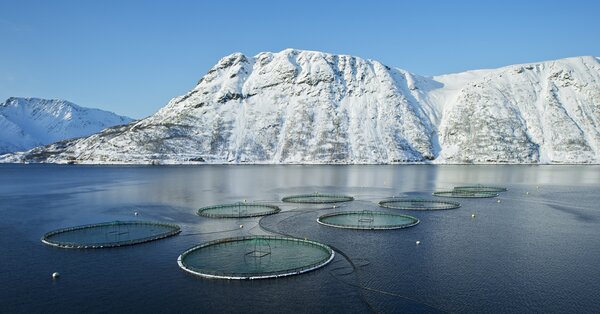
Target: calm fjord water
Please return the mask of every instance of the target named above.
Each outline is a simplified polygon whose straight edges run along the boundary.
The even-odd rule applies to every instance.
[[[122,167],[31,165],[0,165],[0,312],[216,312],[440,312],[485,313],[561,312],[598,313],[600,307],[600,166],[441,166],[419,165],[385,166],[216,166]],[[339,252],[332,263],[321,269],[303,275],[277,279],[253,281],[208,280],[195,277],[180,270],[176,262],[178,255],[189,247],[206,241],[239,235],[270,234],[267,230],[319,241],[333,246]],[[316,223],[318,216],[340,210],[378,210],[376,201],[392,196],[430,197],[432,191],[473,183],[505,186],[510,189],[497,199],[461,199],[462,208],[442,211],[395,211],[417,217],[421,222],[413,228],[387,231],[363,231],[332,228]],[[69,250],[44,246],[39,239],[46,232],[58,228],[114,220],[154,220],[182,225],[181,235],[158,241],[123,248],[88,250]],[[232,219],[213,219],[196,216],[195,211],[199,207],[245,199],[281,205],[283,212],[262,218]],[[351,194],[357,199],[333,209],[323,206],[283,204],[278,201],[285,195],[316,192]],[[53,282],[51,273],[60,271],[61,277]]]

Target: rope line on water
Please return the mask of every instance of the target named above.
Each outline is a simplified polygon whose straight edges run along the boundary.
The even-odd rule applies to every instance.
[[[361,291],[368,291],[382,294],[396,297],[413,302],[444,313],[449,313],[449,312],[426,303],[419,301],[407,296],[375,288],[365,286],[360,284],[360,280],[359,267],[363,267],[371,263],[365,259],[358,259],[367,261],[367,264],[357,266],[349,256],[338,248],[330,244],[327,244],[340,256],[341,256],[349,263],[352,270],[351,272],[341,275],[348,275],[354,272],[355,273],[358,284],[351,283],[341,278],[332,272],[344,268],[340,267],[329,270],[329,274],[334,278],[345,284],[358,289]],[[258,226],[265,231],[286,236],[295,237],[295,236],[268,227],[262,224],[262,219],[266,217],[262,217],[259,221]],[[304,210],[294,215],[285,218],[276,223],[278,225],[284,221],[298,216],[302,214],[316,212],[323,209],[333,209],[333,207],[329,208],[324,208],[313,210]],[[376,312],[375,310],[362,293],[360,293],[361,299],[369,308],[372,312]],[[296,211],[287,211],[291,213]]]
[[[261,217],[257,226],[264,230],[268,232],[285,236],[294,237],[293,235],[273,229],[263,225],[262,220],[266,217]],[[323,209],[322,209],[310,210],[305,210],[301,211],[294,215],[285,218],[276,223],[277,225],[286,220],[300,215],[306,213],[313,213]],[[360,298],[367,306],[372,313],[377,313],[372,306],[366,299],[362,293],[359,293]],[[345,259],[352,265],[352,269],[354,272],[356,268],[352,261],[347,258]],[[334,247],[328,244],[332,249],[332,250],[337,251]],[[345,255],[343,252],[339,251],[339,254]],[[327,209],[329,208],[324,208]]]
[[[236,228],[234,229],[224,230],[218,231],[206,232],[188,233],[180,235],[181,236],[188,236],[199,235],[212,234],[221,233],[230,232],[242,229],[240,228]]]

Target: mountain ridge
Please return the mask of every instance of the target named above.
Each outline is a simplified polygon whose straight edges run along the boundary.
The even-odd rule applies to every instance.
[[[346,55],[335,55],[319,52],[288,49],[276,53],[264,52],[250,58],[240,53],[231,54],[218,61],[187,94],[174,98],[154,115],[122,127],[112,128],[89,137],[0,158],[3,162],[145,163],[337,163],[366,164],[418,162],[449,163],[598,163],[600,142],[600,63],[597,57],[584,56],[428,77],[384,65],[377,61]]]

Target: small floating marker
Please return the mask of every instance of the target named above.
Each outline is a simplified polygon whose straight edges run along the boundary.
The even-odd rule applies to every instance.
[[[138,216],[139,213],[136,211],[134,213],[135,216]]]
[[[246,199],[243,200],[245,204],[247,201]]]
[[[333,206],[334,210],[336,207],[334,204]]]
[[[529,195],[529,192],[524,193],[527,195]]]
[[[502,201],[499,199],[498,198],[497,203],[500,203]]]
[[[420,245],[420,241],[417,240],[416,243],[416,245]]]
[[[52,279],[55,280],[59,278],[60,276],[61,275],[57,272],[54,272],[52,275]]]
[[[477,215],[473,214],[472,213],[471,218],[475,218],[476,216]]]
[[[243,224],[240,224],[239,228],[242,229],[243,228]]]

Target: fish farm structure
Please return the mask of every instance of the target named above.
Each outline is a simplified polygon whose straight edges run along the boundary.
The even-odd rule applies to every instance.
[[[458,190],[453,190],[451,191],[442,191],[434,192],[433,195],[436,196],[440,197],[459,198],[491,198],[499,196],[499,193],[489,192],[468,191]]]
[[[229,238],[207,242],[189,249],[180,255],[177,261],[180,268],[191,274],[206,278],[228,279],[233,280],[274,278],[300,274],[320,268],[329,263],[334,257],[334,251],[327,245],[314,241],[288,237],[259,235],[261,236],[248,236]]]
[[[431,200],[421,199],[397,198],[390,198],[379,202],[379,206],[386,208],[394,209],[409,210],[442,210],[455,209],[460,207],[460,203],[456,202],[448,201]]]
[[[47,233],[41,238],[42,242],[48,245],[63,248],[76,248],[80,249],[117,247],[138,244],[156,240],[176,235],[182,231],[178,225],[157,222],[141,221],[114,221],[109,222],[72,227],[55,230]]]
[[[353,201],[355,199],[351,196],[315,193],[313,194],[304,194],[287,196],[282,199],[283,202],[293,203],[314,204],[319,204],[336,203]]]
[[[323,225],[340,228],[366,230],[384,230],[405,228],[414,226],[419,223],[418,219],[411,216],[386,212],[363,210],[365,211],[348,211],[331,213],[320,216],[317,220],[317,222]]]
[[[200,216],[215,218],[239,218],[254,217],[274,214],[280,212],[280,208],[278,206],[265,204],[255,203],[239,202],[238,203],[215,205],[201,208],[196,212]]]
[[[460,186],[454,187],[454,191],[478,192],[487,192],[491,193],[504,192],[508,190],[507,188],[503,187],[493,186],[473,185],[471,186]]]

